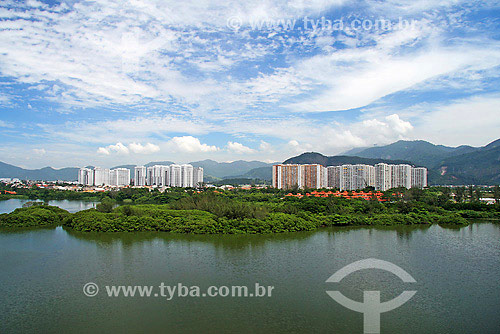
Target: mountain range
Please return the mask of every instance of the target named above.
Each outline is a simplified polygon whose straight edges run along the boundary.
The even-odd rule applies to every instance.
[[[79,168],[73,167],[60,169],[56,169],[49,167],[31,170],[11,165],[6,163],[0,162],[0,178],[17,178],[25,180],[49,180],[76,181]],[[243,175],[255,169],[269,167],[273,164],[257,161],[244,161],[224,162],[220,163],[213,160],[204,160],[189,163],[195,167],[203,167],[206,181],[209,181]],[[170,161],[155,161],[143,165],[147,167],[155,165],[170,165],[175,163]],[[112,167],[115,168],[126,168],[131,170],[131,175],[133,175],[133,171],[136,165],[130,164]],[[93,168],[93,166],[86,166],[89,168]],[[260,178],[256,176],[251,178]]]
[[[414,165],[427,167],[429,171],[429,184],[453,184],[457,185],[474,184],[492,185],[500,183],[500,139],[482,147],[475,147],[467,146],[451,147],[433,144],[422,140],[412,141],[399,141],[389,145],[366,148],[356,148],[338,156],[327,156],[314,152],[309,152],[287,159],[283,163],[316,163],[328,166],[346,164],[373,164],[384,162],[393,164],[406,163]],[[192,166],[204,168],[205,181],[211,181],[226,178],[238,178],[270,180],[272,176],[272,164],[258,161],[244,161],[224,162],[220,163],[213,160],[203,160],[190,163]],[[56,169],[49,167],[32,170],[22,168],[0,162],[0,178],[15,178],[35,180],[53,180],[76,181],[78,168],[68,168]],[[158,164],[169,165],[174,162],[168,161],[150,162],[144,166],[150,166]],[[115,167],[128,168],[132,170],[137,165],[123,165]]]
[[[412,141],[405,141],[401,140],[386,146],[375,147],[360,149],[361,148],[354,149],[344,153],[344,155],[361,157],[366,158],[372,158],[396,160],[403,160],[410,161],[414,164],[421,165],[430,168],[437,166],[449,157],[475,152],[482,148],[467,146],[451,147],[440,145],[436,145],[422,140]]]

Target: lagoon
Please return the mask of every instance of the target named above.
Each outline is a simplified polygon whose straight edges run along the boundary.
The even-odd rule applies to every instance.
[[[48,203],[50,205],[59,207],[72,213],[93,208],[95,208],[98,203],[93,201],[71,200],[49,200]],[[9,213],[13,211],[17,208],[21,208],[25,203],[33,201],[42,201],[40,200],[16,199],[9,199],[7,200],[0,200],[0,214],[5,213]]]
[[[79,233],[61,227],[0,233],[0,333],[108,333],[112,332],[133,333],[153,332],[192,333],[363,333],[363,315],[342,307],[326,294],[326,290],[338,290],[351,299],[362,301],[364,290],[379,290],[383,301],[394,298],[405,290],[417,290],[417,294],[402,307],[381,315],[381,333],[454,333],[500,333],[500,224],[476,223],[465,227],[415,226],[401,226],[382,228],[338,227],[308,232],[265,235],[179,235],[168,233]],[[160,297],[107,297],[105,285],[158,285],[163,282],[172,285],[195,285],[206,288],[213,285],[270,285],[275,287],[271,298],[175,298],[170,300]],[[349,263],[366,258],[375,258],[392,262],[412,275],[418,283],[403,283],[394,275],[378,270],[365,270],[349,275],[340,284],[324,282],[336,271]],[[88,282],[94,282],[102,288],[96,297],[86,297],[81,289]]]

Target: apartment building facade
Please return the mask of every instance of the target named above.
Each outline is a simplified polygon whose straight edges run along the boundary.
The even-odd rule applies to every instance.
[[[299,188],[338,188],[342,191],[363,189],[367,187],[374,187],[378,190],[384,191],[392,188],[401,187],[409,188],[414,187],[422,188],[427,186],[427,168],[415,168],[409,165],[402,164],[398,165],[392,165],[381,163],[374,166],[363,164],[334,166],[330,166],[326,168],[320,165],[311,164],[307,165],[293,164],[279,164],[273,166],[273,187],[280,189],[288,189],[296,186]]]

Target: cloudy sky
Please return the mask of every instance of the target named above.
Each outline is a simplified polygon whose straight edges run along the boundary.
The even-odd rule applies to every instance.
[[[186,162],[210,158],[219,161],[247,160],[278,161],[305,151],[316,151],[329,155],[337,154],[351,148],[386,144],[401,139],[423,139],[438,144],[480,146],[500,137],[500,1],[422,0],[244,0],[197,0],[183,1],[165,0],[23,1],[1,0],[0,10],[0,161],[30,168],[96,165],[107,167],[125,163],[139,164],[159,160]]]

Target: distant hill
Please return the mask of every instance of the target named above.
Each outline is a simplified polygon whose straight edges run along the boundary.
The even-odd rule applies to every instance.
[[[469,185],[467,184],[488,185],[500,184],[500,138],[483,147],[475,147],[467,146],[451,147],[440,145],[436,145],[422,140],[416,141],[399,141],[389,145],[364,149],[355,153],[356,156],[371,158],[404,159],[419,165],[423,165],[429,169],[429,183],[434,184]],[[351,155],[356,151],[349,151],[344,154]]]
[[[191,162],[190,164],[196,167],[204,167],[204,174],[215,177],[220,178],[237,176],[241,176],[245,174],[251,170],[255,168],[273,166],[270,164],[258,161],[242,161],[242,160],[231,162],[226,162],[220,163],[213,160],[208,159],[203,161]]]
[[[159,161],[157,162],[150,162],[144,165],[146,167],[148,167],[158,165],[167,165],[165,166],[171,165],[176,163],[169,161]]]
[[[253,169],[243,175],[243,177],[252,179],[271,180],[272,180],[272,166],[268,166],[270,167],[261,167]]]
[[[255,178],[242,178],[236,177],[238,178],[226,178],[222,180],[217,180],[213,182],[216,185],[251,185],[266,184],[270,185],[272,180],[266,180]],[[267,167],[265,168],[269,168],[271,167]]]
[[[367,148],[360,151],[359,149],[354,149],[345,153],[345,155],[362,157],[367,158],[372,158],[396,160],[405,160],[430,168],[438,166],[446,159],[450,157],[474,152],[480,149],[475,147],[467,146],[451,147],[440,145],[435,145],[426,141],[421,140],[413,141],[405,141],[401,140],[389,145],[384,146]]]
[[[257,168],[272,166],[270,164],[258,161],[243,161],[225,162],[221,163],[211,160],[205,160],[189,163],[196,167],[204,167],[205,182],[219,179],[244,175],[254,169]],[[6,163],[0,162],[0,177],[25,179],[34,180],[43,180],[50,181],[54,180],[75,181],[77,180],[79,168],[71,168],[55,169],[48,167],[40,169],[32,170],[25,169],[11,165]],[[170,165],[175,163],[170,161],[159,161],[155,162],[150,162],[144,165],[147,167],[155,165]],[[131,172],[131,176],[133,176],[136,165],[132,164],[114,166],[113,168],[128,168]],[[261,178],[258,175],[247,178]]]
[[[496,185],[500,184],[500,140],[496,141],[474,152],[451,157],[444,160],[440,165],[435,167],[432,171],[431,177],[434,184],[455,184],[462,185],[466,184],[485,185]]]
[[[231,179],[247,179],[258,180],[271,181],[272,179],[272,165],[268,166],[255,168],[242,175],[225,177],[224,180]]]
[[[79,168],[68,168],[56,169],[49,167],[38,169],[30,170],[32,169],[25,169],[15,166],[6,163],[0,162],[0,178],[18,178],[24,180],[40,180],[55,181],[59,180],[64,181],[76,181],[78,176],[78,172]]]
[[[336,166],[346,164],[363,164],[374,165],[378,163],[401,164],[411,164],[411,162],[407,160],[394,160],[379,158],[368,158],[353,156],[326,156],[322,154],[314,152],[307,152],[295,157],[289,158],[282,163],[287,164],[320,164],[324,166]]]

